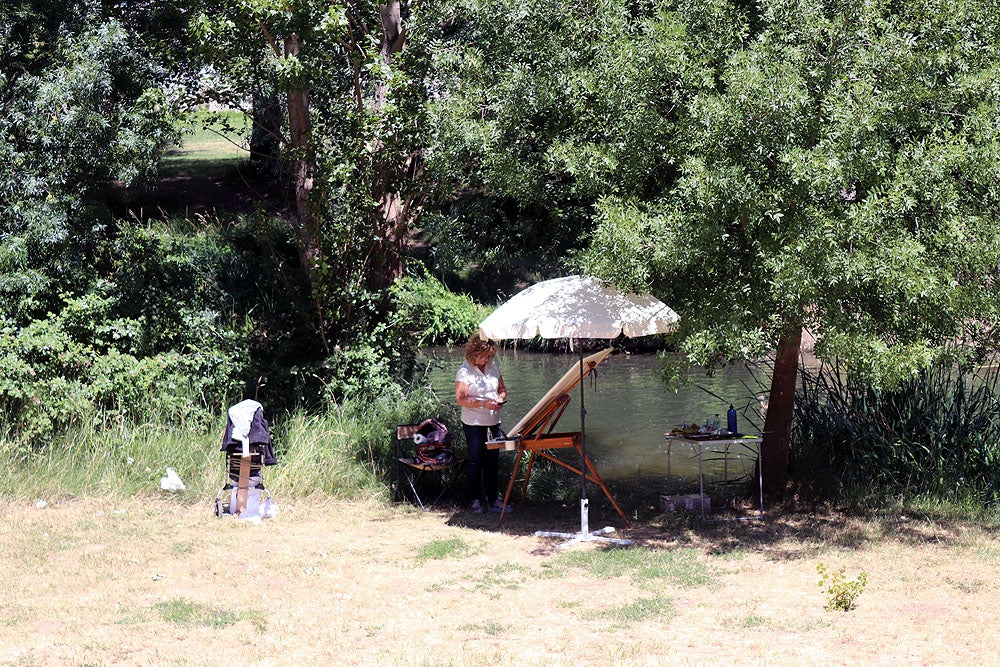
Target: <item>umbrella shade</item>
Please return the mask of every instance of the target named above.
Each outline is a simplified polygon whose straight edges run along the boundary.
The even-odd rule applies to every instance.
[[[623,294],[612,286],[605,286],[596,278],[589,276],[567,276],[537,283],[517,294],[498,308],[479,325],[480,337],[494,340],[542,338],[615,338],[621,334],[634,337],[670,332],[679,320],[677,313],[660,301],[649,295]]]

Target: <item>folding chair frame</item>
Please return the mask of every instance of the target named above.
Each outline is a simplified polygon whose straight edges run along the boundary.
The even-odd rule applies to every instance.
[[[421,424],[397,425],[396,440],[397,475],[396,484],[397,496],[401,498],[407,494],[403,485],[404,479],[415,501],[425,512],[431,509],[453,488],[464,469],[466,458],[454,457],[450,464],[432,464],[424,463],[413,457],[403,457],[403,441],[412,441]],[[438,492],[431,502],[425,502],[418,490],[424,477],[437,477]]]
[[[263,465],[263,456],[255,445],[251,444],[250,455],[244,458],[240,453],[240,446],[236,443],[232,443],[227,447],[226,460],[226,483],[217,495],[215,502],[215,515],[219,517],[230,513],[239,516],[247,507],[247,497],[253,477],[257,477],[261,481],[257,486],[263,493],[269,495],[261,477],[261,469]],[[233,488],[237,489],[234,507],[229,507],[229,493]]]

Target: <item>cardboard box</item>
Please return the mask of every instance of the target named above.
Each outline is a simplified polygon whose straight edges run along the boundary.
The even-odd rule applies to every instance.
[[[702,507],[706,510],[711,509],[711,501],[709,495],[691,494],[676,495],[662,494],[660,497],[660,507],[662,512],[667,513],[672,513],[686,511],[701,511]]]

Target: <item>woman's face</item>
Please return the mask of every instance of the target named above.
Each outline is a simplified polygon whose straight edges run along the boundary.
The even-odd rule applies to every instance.
[[[484,366],[494,356],[495,352],[495,348],[489,348],[484,350],[474,357],[474,363],[478,366]]]

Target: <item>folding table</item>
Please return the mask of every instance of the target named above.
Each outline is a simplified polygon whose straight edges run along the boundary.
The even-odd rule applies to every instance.
[[[757,456],[757,462],[756,466],[758,478],[759,506],[759,512],[758,516],[731,517],[715,520],[719,521],[734,520],[762,520],[764,515],[763,506],[762,464],[760,454],[760,450],[762,439],[760,435],[687,435],[664,433],[667,445],[667,478],[670,479],[671,471],[671,449],[674,442],[686,444],[698,455],[699,489],[700,498],[704,498],[705,493],[704,470],[704,456],[705,450],[710,448],[716,451],[719,446],[723,446],[723,479],[724,485],[728,485],[730,448],[735,444],[753,447]],[[707,521],[705,511],[704,502],[700,502],[702,520]]]

